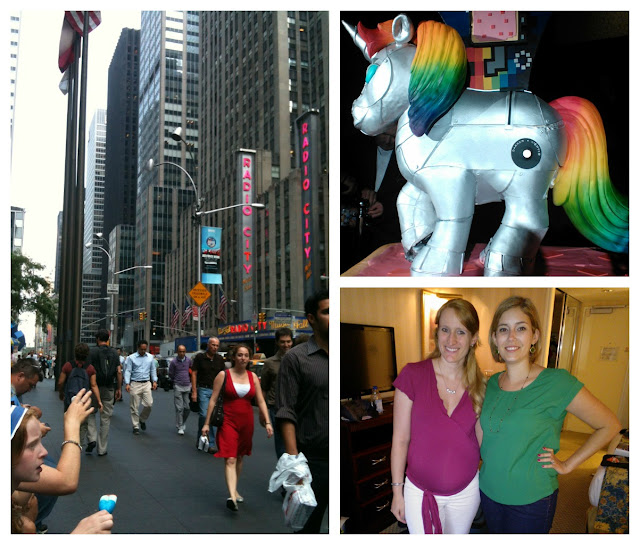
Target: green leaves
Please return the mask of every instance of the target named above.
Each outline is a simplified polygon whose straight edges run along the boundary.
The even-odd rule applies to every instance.
[[[57,299],[52,292],[50,283],[43,277],[38,272],[44,270],[44,266],[31,260],[23,255],[12,253],[11,258],[11,320],[18,323],[21,314],[27,312],[36,312],[36,325],[44,327],[49,323],[55,326],[57,322]]]

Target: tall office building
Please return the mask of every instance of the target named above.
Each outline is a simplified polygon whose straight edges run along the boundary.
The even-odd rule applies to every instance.
[[[106,136],[106,159],[104,201],[104,236],[108,241],[112,259],[110,263],[104,260],[102,269],[101,290],[103,296],[107,297],[104,307],[108,316],[114,320],[114,338],[111,342],[115,346],[122,339],[126,321],[131,321],[135,317],[133,295],[134,270],[130,270],[113,277],[113,273],[133,267],[135,262],[133,245],[136,215],[138,130],[140,34],[139,30],[124,28],[121,33],[108,72],[108,87],[107,110],[109,120]],[[107,284],[110,280],[119,285],[119,294],[107,295]]]
[[[19,207],[11,206],[11,251],[22,255],[22,253],[24,234],[24,229],[25,209]]]
[[[134,307],[146,312],[147,319],[134,324],[134,335],[136,339],[144,338],[152,343],[150,349],[156,351],[163,336],[162,330],[165,314],[165,256],[177,243],[177,223],[179,214],[188,209],[195,199],[191,183],[181,168],[197,176],[198,124],[199,15],[196,11],[169,11],[164,12],[143,12],[141,16],[138,159],[138,175],[135,241],[135,265],[152,265],[152,270],[140,269],[135,271],[135,289]],[[171,136],[176,128],[181,128],[183,136],[193,146],[187,150],[180,142],[173,141]],[[150,158],[157,163],[166,162],[175,163],[162,165],[149,171],[146,167]],[[152,335],[152,325],[156,326],[157,335]]]
[[[296,121],[304,112],[319,110],[318,134],[321,187],[326,187],[328,162],[329,17],[327,12],[230,12],[201,12],[200,38],[201,42],[199,130],[208,138],[200,140],[198,183],[205,201],[203,210],[222,208],[251,200],[271,199],[266,212],[253,210],[253,226],[249,232],[242,222],[244,209],[234,209],[202,217],[204,224],[222,228],[221,259],[222,288],[227,299],[234,302],[227,313],[229,320],[246,321],[266,308],[303,309],[303,287],[302,236],[299,220],[302,216],[300,158],[295,152]],[[171,253],[166,293],[167,307],[174,301],[182,308],[185,295],[194,284],[196,261],[191,243],[198,235],[182,236],[187,242]],[[237,149],[258,150],[254,172],[241,174],[244,163],[239,164]],[[322,238],[316,274],[327,274],[328,234],[327,230],[314,234]],[[320,216],[320,225],[326,225],[328,200],[323,190],[314,212]],[[214,323],[220,295],[218,290],[209,285],[214,297],[211,308],[205,316],[205,325]],[[243,176],[251,176],[251,196],[242,193]],[[184,233],[188,232],[188,218],[184,218]],[[251,274],[241,275],[246,264]],[[250,232],[253,240],[249,242],[244,234]],[[170,308],[166,308],[165,320],[169,320]]]
[[[10,37],[9,48],[10,58],[9,62],[10,80],[10,102],[10,161],[12,158],[13,131],[15,114],[15,100],[17,85],[19,50],[20,26],[20,12],[10,12]]]
[[[101,291],[102,265],[104,260],[108,261],[109,249],[104,240],[104,188],[105,180],[107,119],[106,110],[98,109],[94,115],[90,126],[88,138],[86,166],[86,179],[84,209],[84,239],[82,277],[82,308],[80,342],[92,343],[95,339],[95,331],[101,327],[105,327],[104,316],[100,310],[100,302],[104,300]]]

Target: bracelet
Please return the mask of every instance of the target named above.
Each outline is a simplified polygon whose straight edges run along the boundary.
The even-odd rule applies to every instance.
[[[82,453],[82,447],[77,441],[71,440],[66,440],[61,443],[61,449],[65,444],[69,444],[68,443],[76,445],[80,450]]]
[[[393,486],[402,486],[405,484],[401,482],[399,483],[392,483],[394,482],[390,483],[392,487]]]
[[[272,425],[272,423],[271,422],[267,422],[266,421],[265,426],[268,425]]]

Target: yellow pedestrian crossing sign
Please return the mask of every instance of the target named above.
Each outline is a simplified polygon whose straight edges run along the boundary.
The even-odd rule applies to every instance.
[[[196,304],[197,306],[201,306],[211,295],[210,291],[205,287],[206,286],[199,281],[192,289],[189,294]]]

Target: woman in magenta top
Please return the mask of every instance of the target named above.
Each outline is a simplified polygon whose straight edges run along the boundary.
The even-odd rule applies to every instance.
[[[479,319],[474,306],[462,299],[452,299],[441,307],[436,316],[436,348],[425,361],[407,364],[402,370],[395,382],[394,417],[391,462],[393,497],[391,510],[398,520],[407,524],[410,533],[468,533],[479,506],[478,467],[480,458],[476,427],[484,396],[485,380],[475,360],[475,347],[478,342]]]

